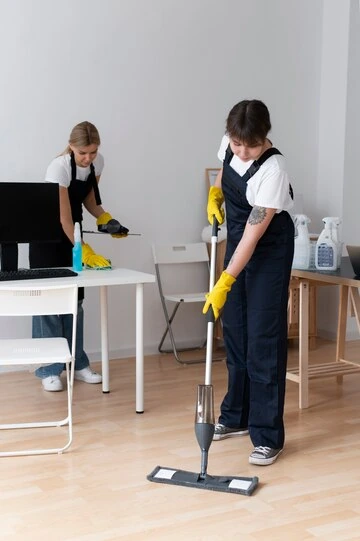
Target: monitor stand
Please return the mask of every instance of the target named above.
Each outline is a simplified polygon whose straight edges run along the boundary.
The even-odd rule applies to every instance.
[[[16,242],[12,243],[0,243],[0,248],[1,270],[4,271],[14,271],[18,270],[18,246]]]

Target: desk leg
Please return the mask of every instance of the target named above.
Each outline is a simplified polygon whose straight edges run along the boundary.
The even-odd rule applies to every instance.
[[[109,363],[108,340],[108,318],[107,295],[107,286],[100,286],[100,304],[101,326],[101,349],[102,371],[102,389],[104,393],[108,393],[110,391],[109,386]]]
[[[144,360],[143,337],[143,283],[136,284],[136,413],[144,413]]]
[[[309,349],[309,342],[308,338],[309,334],[309,283],[301,280],[299,286],[299,408],[302,409],[308,408],[309,404],[308,390],[309,386],[308,381],[308,371]]]
[[[344,359],[345,355],[345,342],[346,338],[347,316],[349,290],[349,286],[340,285],[339,302],[338,325],[337,333],[336,352],[336,361]],[[343,376],[339,375],[341,376],[337,376],[337,383],[340,384],[343,382]]]

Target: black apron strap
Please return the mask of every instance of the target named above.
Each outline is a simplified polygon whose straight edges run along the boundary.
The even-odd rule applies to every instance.
[[[234,154],[231,149],[230,144],[229,144],[226,150],[224,161],[227,165],[230,165],[230,163],[234,155]]]
[[[271,147],[262,154],[259,159],[254,161],[248,169],[241,178],[246,182],[256,173],[264,162],[273,155],[282,154],[279,150],[273,147]],[[226,150],[224,161],[229,166],[234,155],[229,144]]]
[[[76,179],[76,164],[73,151],[72,153],[71,151],[70,156],[71,174],[71,181],[77,180]]]
[[[281,155],[281,152],[277,149],[273,147],[267,149],[260,157],[258,160],[254,160],[254,161],[243,176],[243,180],[246,182],[256,173],[264,162],[272,156],[275,155]]]
[[[259,169],[267,159],[274,155],[283,155],[280,151],[274,147],[271,147],[262,154],[259,159],[254,161],[248,169],[241,178],[244,182],[248,182],[248,181]],[[224,161],[229,166],[234,155],[229,144],[226,150]],[[293,190],[291,184],[289,184],[289,194],[292,200],[294,199]]]
[[[95,169],[93,163],[91,163],[90,166],[90,173],[88,177],[88,181],[89,180],[94,191],[95,200],[97,205],[101,205],[102,203],[99,190],[98,184],[95,173]],[[71,171],[71,180],[74,181],[76,180],[76,164],[73,151],[70,155]]]
[[[95,199],[97,205],[101,205],[102,203],[99,190],[98,184],[95,173],[95,169],[93,163],[91,163],[90,166],[90,172],[91,170],[89,177],[91,177],[92,186],[94,191]]]

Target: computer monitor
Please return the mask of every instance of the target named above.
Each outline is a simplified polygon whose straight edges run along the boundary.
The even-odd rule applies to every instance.
[[[18,243],[41,243],[57,242],[61,241],[62,227],[60,221],[59,190],[59,185],[55,183],[41,182],[0,182],[0,238],[1,260],[1,270],[18,270]]]

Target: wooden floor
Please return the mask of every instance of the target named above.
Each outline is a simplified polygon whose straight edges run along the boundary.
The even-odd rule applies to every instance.
[[[298,385],[288,381],[286,403],[286,445],[283,454],[271,467],[249,466],[248,457],[252,447],[248,437],[213,442],[210,448],[208,473],[218,475],[259,476],[260,484],[251,497],[148,482],[146,476],[158,465],[199,472],[200,452],[194,433],[194,415],[197,384],[204,382],[204,365],[180,366],[167,355],[146,358],[145,397],[145,414],[135,414],[134,360],[111,361],[111,394],[103,394],[100,387],[77,382],[74,395],[74,443],[70,450],[62,455],[8,458],[0,458],[0,541],[50,540],[55,541],[175,540],[308,541],[360,540],[360,375],[347,376],[341,386],[332,378],[310,381],[310,409],[298,410]],[[0,407],[2,421],[27,416],[39,410],[61,414],[65,393],[44,393],[40,383],[32,374],[15,372],[1,375],[2,387]],[[1,450],[10,446],[31,444],[36,438],[48,443],[43,434],[46,428],[16,436],[8,431],[1,432]],[[226,372],[224,362],[213,364],[213,380],[217,413],[226,385]],[[334,344],[322,343],[311,354],[311,361],[326,360],[334,355]],[[360,342],[350,345],[354,357],[360,358]],[[62,435],[62,429],[49,429],[54,442]],[[290,350],[290,362],[296,362],[296,350]]]

